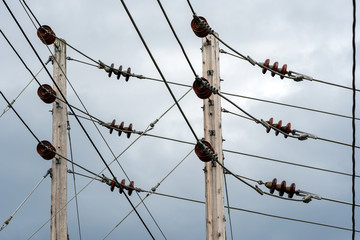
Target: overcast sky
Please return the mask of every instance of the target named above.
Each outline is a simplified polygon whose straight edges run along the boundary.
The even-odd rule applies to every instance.
[[[259,62],[269,58],[271,63],[278,61],[280,66],[287,64],[289,69],[323,81],[351,87],[352,50],[351,45],[352,10],[351,1],[334,0],[296,1],[215,1],[206,1],[192,1],[195,12],[204,17],[224,41],[241,53]],[[155,78],[160,77],[119,1],[46,1],[35,0],[27,2],[41,24],[51,26],[56,35],[92,58],[110,65],[130,67],[134,73]],[[105,122],[124,121],[126,127],[130,122],[136,130],[142,131],[172,105],[173,101],[164,83],[132,78],[127,82],[108,77],[106,71],[73,61],[67,61],[67,77],[90,113]],[[221,89],[225,92],[351,116],[352,91],[312,81],[296,82],[262,73],[260,68],[232,56],[220,54]],[[313,139],[302,141],[275,135],[272,130],[268,135],[261,125],[228,113],[222,113],[223,149],[348,173],[352,171],[350,147]],[[0,225],[9,217],[51,166],[51,162],[42,159],[36,152],[37,142],[11,109],[0,118],[0,165]],[[225,165],[236,174],[266,182],[275,178],[296,184],[297,188],[328,198],[351,202],[351,177],[269,161],[244,155],[225,152]],[[263,196],[227,174],[227,184],[230,206],[243,209],[337,226],[351,229],[351,206],[322,200],[314,200],[308,204]],[[194,82],[194,77],[156,1],[125,1],[167,81],[190,85]],[[193,149],[191,145],[148,137],[142,137],[118,159],[136,187],[149,190],[160,181]],[[256,118],[267,120],[272,116],[275,122],[291,123],[293,128],[324,138],[350,144],[352,140],[351,119],[339,117],[236,97],[229,98]],[[231,218],[234,239],[323,239],[334,240],[351,238],[352,232],[269,217],[232,209]],[[102,239],[131,211],[131,207],[123,195],[111,191],[105,183],[93,182],[78,195],[82,239]],[[205,239],[205,205],[156,195],[152,195],[144,201],[167,239]],[[51,182],[48,176],[0,234],[0,239],[27,239],[49,219]],[[158,187],[157,192],[201,201],[205,200],[203,163],[193,153]],[[36,94],[38,85],[33,81],[13,105],[39,139],[51,141],[52,129],[51,105],[44,104]],[[192,13],[186,0],[163,1],[163,5],[197,73],[202,73],[201,39],[195,36],[190,27]],[[15,98],[32,77],[1,36],[1,80],[0,89],[10,101]],[[74,160],[94,172],[100,172],[104,165],[73,116],[69,116]],[[2,2],[0,9],[0,27],[35,74],[41,69],[41,65]],[[196,143],[179,110],[173,107],[157,124],[151,134]],[[203,101],[191,92],[179,103],[197,135],[203,137]],[[47,60],[50,53],[36,36],[36,30],[18,1],[7,2],[42,59]],[[137,216],[132,214],[106,239],[151,239]],[[110,135],[108,129],[98,126],[116,157],[138,136],[133,134],[128,140],[125,136]],[[92,123],[82,119],[84,126],[108,163],[113,160],[113,156]],[[68,204],[68,228],[71,239],[79,239],[75,201]],[[144,207],[140,206],[138,211],[156,239],[165,239]],[[49,239],[50,226],[49,222],[31,239]],[[90,61],[68,47],[66,56],[91,63]],[[81,104],[69,86],[68,101],[81,109]],[[170,85],[177,98],[181,97],[189,88]],[[46,72],[42,70],[37,79],[42,83],[53,84]],[[88,178],[76,176],[77,190],[81,189],[89,182]],[[125,177],[118,164],[114,163],[110,167],[120,180]],[[72,175],[68,175],[68,199],[74,196]],[[242,112],[223,100],[221,106],[237,114]],[[231,240],[229,215],[226,210],[226,236]],[[0,115],[8,104],[0,98]],[[135,206],[140,200],[134,193],[130,198]],[[357,207],[356,216],[359,220],[360,212]],[[231,51],[220,43],[220,48]],[[262,184],[260,189],[269,192]],[[359,149],[355,153],[359,160]],[[86,173],[78,168],[76,172]],[[360,183],[357,177],[357,190]],[[47,68],[52,72],[50,63]]]

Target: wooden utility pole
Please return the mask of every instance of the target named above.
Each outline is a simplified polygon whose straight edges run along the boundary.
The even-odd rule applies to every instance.
[[[67,221],[67,209],[66,205],[67,201],[67,161],[56,155],[52,162],[52,172],[51,195],[51,240],[68,240]],[[53,124],[52,128],[53,134],[52,143],[58,153],[62,156],[67,157],[67,140],[66,136],[67,130],[67,105],[57,99],[53,104]],[[66,43],[57,39],[55,40],[54,47],[53,77],[53,78],[63,94],[66,98]],[[55,86],[54,87],[58,97],[61,98],[61,95]]]
[[[205,184],[206,189],[205,193],[206,197],[206,239],[209,240],[226,239],[225,232],[224,194],[223,169],[217,163],[207,162],[205,165]],[[210,98],[204,100],[204,122],[205,140],[209,142],[213,147],[218,157],[218,161],[223,164],[222,141],[221,110],[221,105],[220,96],[212,94]],[[203,38],[202,43],[203,76],[209,81],[209,83],[220,91],[219,46],[219,42],[214,36],[209,34],[207,37]]]

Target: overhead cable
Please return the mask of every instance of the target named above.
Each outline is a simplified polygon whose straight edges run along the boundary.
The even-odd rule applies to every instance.
[[[50,173],[51,176],[51,170],[50,168],[47,172],[40,180],[35,186],[32,190],[20,204],[16,209],[10,216],[6,221],[4,221],[3,225],[0,227],[0,231],[2,231],[10,222],[13,218],[15,214],[16,214],[29,198],[33,193],[39,186],[42,182]]]
[[[356,127],[355,123],[356,109],[356,0],[352,1],[353,8],[353,12],[352,35],[352,88],[353,92],[352,101],[352,239],[355,240],[355,203],[356,197],[355,199],[356,193],[355,184],[356,168],[355,147],[356,141]]]
[[[68,103],[64,95],[59,87],[48,70],[46,69],[45,65],[38,54],[34,47],[30,41],[22,28],[14,15],[11,10],[8,6],[5,0],[3,0],[4,3],[7,9],[13,18],[19,28],[26,39],[28,43],[37,57],[40,62],[43,66],[60,94],[66,102],[68,104]],[[84,127],[81,123],[79,119],[75,116],[76,119],[85,134],[97,153],[104,164],[107,168],[111,175],[115,178],[115,176],[111,169],[109,167],[105,160]],[[151,237],[154,238],[151,232],[143,220],[139,213],[135,210],[135,213],[136,211],[138,217],[148,232]],[[129,198],[126,193],[124,195],[128,201],[130,205],[134,208],[134,206]],[[74,110],[68,105],[70,110],[70,111],[74,113]]]
[[[170,87],[161,70],[152,54],[143,37],[134,20],[131,14],[126,5],[124,0],[120,0],[125,10],[135,29],[145,48],[153,63],[161,77],[168,90],[170,94],[177,106],[181,114],[186,122],[188,126],[195,138],[198,143],[199,139],[196,134],[185,114],[182,109],[177,100]]]

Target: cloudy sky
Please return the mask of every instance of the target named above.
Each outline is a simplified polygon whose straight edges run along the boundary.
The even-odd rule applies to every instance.
[[[218,1],[192,1],[195,12],[204,17],[224,41],[243,54],[261,63],[268,58],[273,62],[278,61],[280,66],[287,64],[289,70],[302,73],[323,81],[351,87],[352,52],[351,45],[352,8],[350,1],[333,0],[297,1]],[[222,114],[224,149],[245,154],[241,155],[225,151],[225,165],[235,173],[255,180],[270,181],[274,178],[296,184],[297,188],[331,199],[351,202],[351,176],[342,175],[265,160],[261,158],[244,155],[248,154],[347,173],[351,173],[351,147],[312,139],[304,141],[274,135],[272,130],[268,135],[261,125],[228,113]],[[120,1],[46,1],[34,0],[27,2],[41,24],[49,25],[59,37],[92,58],[110,65],[130,67],[134,73],[155,78],[160,77],[129,19]],[[161,115],[174,103],[164,83],[133,78],[126,82],[94,67],[73,61],[67,61],[67,77],[90,113],[105,122],[113,121],[131,123],[136,130],[142,131]],[[311,81],[296,82],[261,73],[261,69],[232,56],[220,54],[220,64],[223,92],[288,104],[344,115],[351,116],[352,94],[350,90]],[[0,140],[1,151],[0,166],[0,225],[10,216],[51,166],[50,162],[42,159],[35,151],[37,142],[11,109],[0,118],[1,129]],[[342,227],[351,229],[351,206],[323,200],[314,200],[308,204],[261,195],[231,176],[226,175],[230,206],[248,210]],[[194,77],[156,1],[125,1],[167,81],[191,85]],[[149,190],[159,182],[193,149],[192,145],[143,136],[120,157],[119,161],[136,187]],[[228,98],[257,118],[267,120],[271,117],[276,121],[291,122],[293,128],[324,138],[346,143],[352,143],[351,119],[236,97]],[[230,210],[233,239],[350,239],[352,232],[274,218],[236,210]],[[94,181],[78,195],[79,213],[82,239],[102,239],[131,211],[131,207],[123,195],[110,191],[106,184]],[[205,205],[152,194],[144,201],[167,239],[205,239]],[[50,218],[50,203],[51,179],[47,177],[0,234],[0,239],[28,239]],[[193,153],[158,187],[157,192],[201,201],[205,200],[203,163]],[[44,104],[36,94],[38,85],[33,81],[13,105],[39,139],[51,141],[52,129],[51,105]],[[190,25],[192,14],[186,0],[163,1],[164,7],[196,71],[201,74],[201,40],[193,34]],[[1,80],[0,89],[10,101],[15,98],[32,77],[1,36]],[[93,172],[100,172],[104,165],[73,116],[69,116],[74,160]],[[2,2],[0,9],[0,27],[35,74],[41,69],[41,65]],[[179,110],[174,107],[157,124],[150,134],[196,143]],[[7,1],[10,7],[43,60],[47,60],[50,53],[37,37],[35,29],[19,1]],[[132,214],[109,235],[107,239],[151,239],[137,216]],[[191,91],[180,103],[197,135],[203,137],[203,102]],[[137,135],[119,137],[100,126],[100,130],[116,157],[135,140]],[[114,157],[91,122],[81,119],[83,124],[108,164]],[[79,239],[75,200],[68,204],[68,226],[70,239]],[[165,239],[144,207],[140,206],[137,210],[156,239]],[[47,224],[31,239],[48,239],[51,225]],[[187,87],[170,85],[177,99],[188,91]],[[86,62],[90,61],[68,47],[66,56]],[[82,108],[72,89],[68,88],[68,101],[75,106]],[[77,191],[90,182],[88,178],[76,176]],[[53,84],[46,72],[42,70],[37,79],[42,83]],[[68,198],[74,197],[73,176],[68,175]],[[111,167],[118,179],[124,178],[124,174],[115,162]],[[222,106],[233,113],[242,114],[233,106],[222,100]],[[230,220],[226,210],[226,236],[231,239]],[[0,98],[0,114],[7,107],[6,102]],[[134,193],[130,198],[135,206],[140,200]],[[357,207],[356,214],[358,220],[360,212]],[[220,44],[220,48],[230,51]],[[52,72],[50,63],[47,68]],[[261,189],[268,191],[262,184]],[[77,172],[86,173],[76,168]]]

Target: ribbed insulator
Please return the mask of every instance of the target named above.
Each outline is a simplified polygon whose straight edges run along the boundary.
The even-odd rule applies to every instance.
[[[195,80],[193,84],[193,89],[197,96],[202,99],[206,99],[210,97],[212,93],[211,90],[202,85],[199,81],[200,80]],[[208,83],[207,79],[206,79],[202,77],[201,79],[206,82]]]
[[[201,24],[196,22],[195,17],[191,22],[191,27],[196,36],[200,37],[201,38],[205,37],[209,34],[207,30],[207,29],[200,25]],[[207,26],[207,22],[205,18],[200,16],[198,17],[206,23]]]
[[[271,67],[270,63],[270,59],[266,59],[264,63],[262,64],[264,67],[263,69],[262,67],[262,72],[264,75],[267,71],[267,68],[269,68],[283,75],[285,75],[287,72],[287,64],[284,64],[281,69],[282,70],[279,70],[279,66],[278,62],[275,62]],[[271,72],[271,76],[273,77],[277,74],[275,72]],[[280,76],[281,79],[285,78],[283,77],[285,76]]]
[[[55,147],[48,141],[44,140],[39,143],[38,144],[36,149],[39,155],[46,160],[50,160],[54,158],[56,154],[56,150]]]
[[[110,129],[109,131],[111,135],[113,131],[114,130],[118,131],[118,135],[121,136],[122,132],[124,131],[128,131],[130,132],[126,132],[127,138],[130,138],[133,128],[133,126],[131,122],[128,127],[124,127],[124,122],[120,122],[122,123],[119,125],[115,125],[116,121],[115,118],[111,123],[107,123],[111,126],[106,126]]]
[[[54,43],[56,39],[56,36],[52,29],[48,26],[46,25],[42,25],[37,31],[37,35],[42,42],[47,45],[50,45]]]
[[[291,129],[291,123],[289,123],[285,126],[282,126],[282,120],[281,120],[276,124],[277,123],[273,123],[273,118],[270,118],[269,121],[266,121],[268,124],[279,130],[282,130],[280,131],[287,133],[285,134],[290,134],[292,130]],[[266,132],[269,133],[271,129],[271,127],[266,127]],[[277,136],[279,133],[279,131],[275,130],[275,135]],[[285,135],[283,136],[286,138],[289,136]]]
[[[195,146],[195,152],[198,157],[201,161],[206,162],[212,161],[212,157],[207,154],[199,143],[198,142]],[[206,145],[208,149],[212,151],[215,156],[215,152],[213,148],[210,143],[204,140],[201,140],[202,143]]]
[[[37,93],[41,100],[46,103],[48,104],[53,103],[56,99],[56,94],[55,90],[53,90],[51,86],[47,84],[43,84],[38,88]]]
[[[265,186],[270,189],[270,193],[273,194],[276,189],[278,191],[280,196],[283,196],[284,193],[287,193],[289,198],[292,198],[294,195],[296,191],[295,189],[296,187],[295,183],[292,183],[288,188],[286,185],[286,181],[282,181],[281,184],[277,184],[277,180],[275,177],[272,182],[267,182],[266,181]]]

